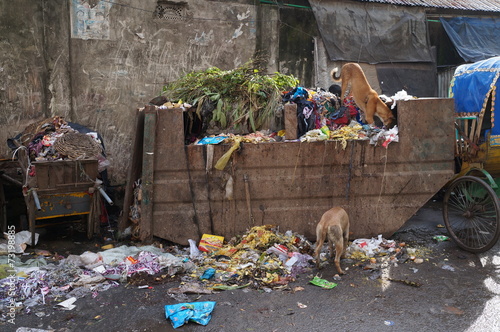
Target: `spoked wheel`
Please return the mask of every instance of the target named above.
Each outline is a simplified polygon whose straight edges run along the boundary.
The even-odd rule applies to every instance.
[[[455,241],[458,246],[467,251],[478,253],[485,252],[495,245],[500,235],[500,202],[495,192],[486,182],[479,178],[474,176],[463,176],[453,181],[449,186],[445,194],[443,202],[443,216],[445,225],[451,238]]]

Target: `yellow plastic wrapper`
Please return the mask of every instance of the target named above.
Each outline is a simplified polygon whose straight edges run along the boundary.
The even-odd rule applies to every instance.
[[[369,257],[363,252],[359,251],[355,251],[351,253],[350,252],[349,258],[352,259],[364,261],[369,259],[371,257]]]
[[[241,139],[241,137],[237,137],[234,139],[234,143],[233,145],[217,162],[215,166],[215,169],[219,170],[223,170],[227,164],[233,152],[240,147]]]
[[[320,131],[321,130],[325,135],[330,136],[330,128],[329,130],[328,126],[324,125],[325,126],[321,127]]]
[[[343,149],[345,149],[347,145],[347,140],[352,139],[357,140],[355,139],[359,139],[359,131],[363,129],[361,125],[355,125],[353,126],[345,126],[338,129],[330,132],[330,139],[338,141],[340,141]]]

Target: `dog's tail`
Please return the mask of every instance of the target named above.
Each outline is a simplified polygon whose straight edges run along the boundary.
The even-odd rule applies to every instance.
[[[338,67],[334,67],[336,68],[332,69],[331,73],[330,73],[333,80],[333,81],[338,82],[342,81],[341,80],[341,76],[336,76],[338,75],[338,71],[339,71]]]

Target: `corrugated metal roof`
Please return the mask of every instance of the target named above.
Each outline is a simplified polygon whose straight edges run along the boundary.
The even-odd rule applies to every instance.
[[[435,8],[478,11],[500,12],[500,0],[357,0],[363,2],[373,2],[397,5],[408,6],[413,6]]]

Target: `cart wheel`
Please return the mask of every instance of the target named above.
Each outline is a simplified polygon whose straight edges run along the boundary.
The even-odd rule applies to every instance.
[[[475,176],[464,176],[456,179],[449,186],[445,194],[443,202],[443,216],[445,225],[451,237],[460,248],[475,253],[485,252],[495,245],[500,235],[500,202],[495,192],[486,182]]]

